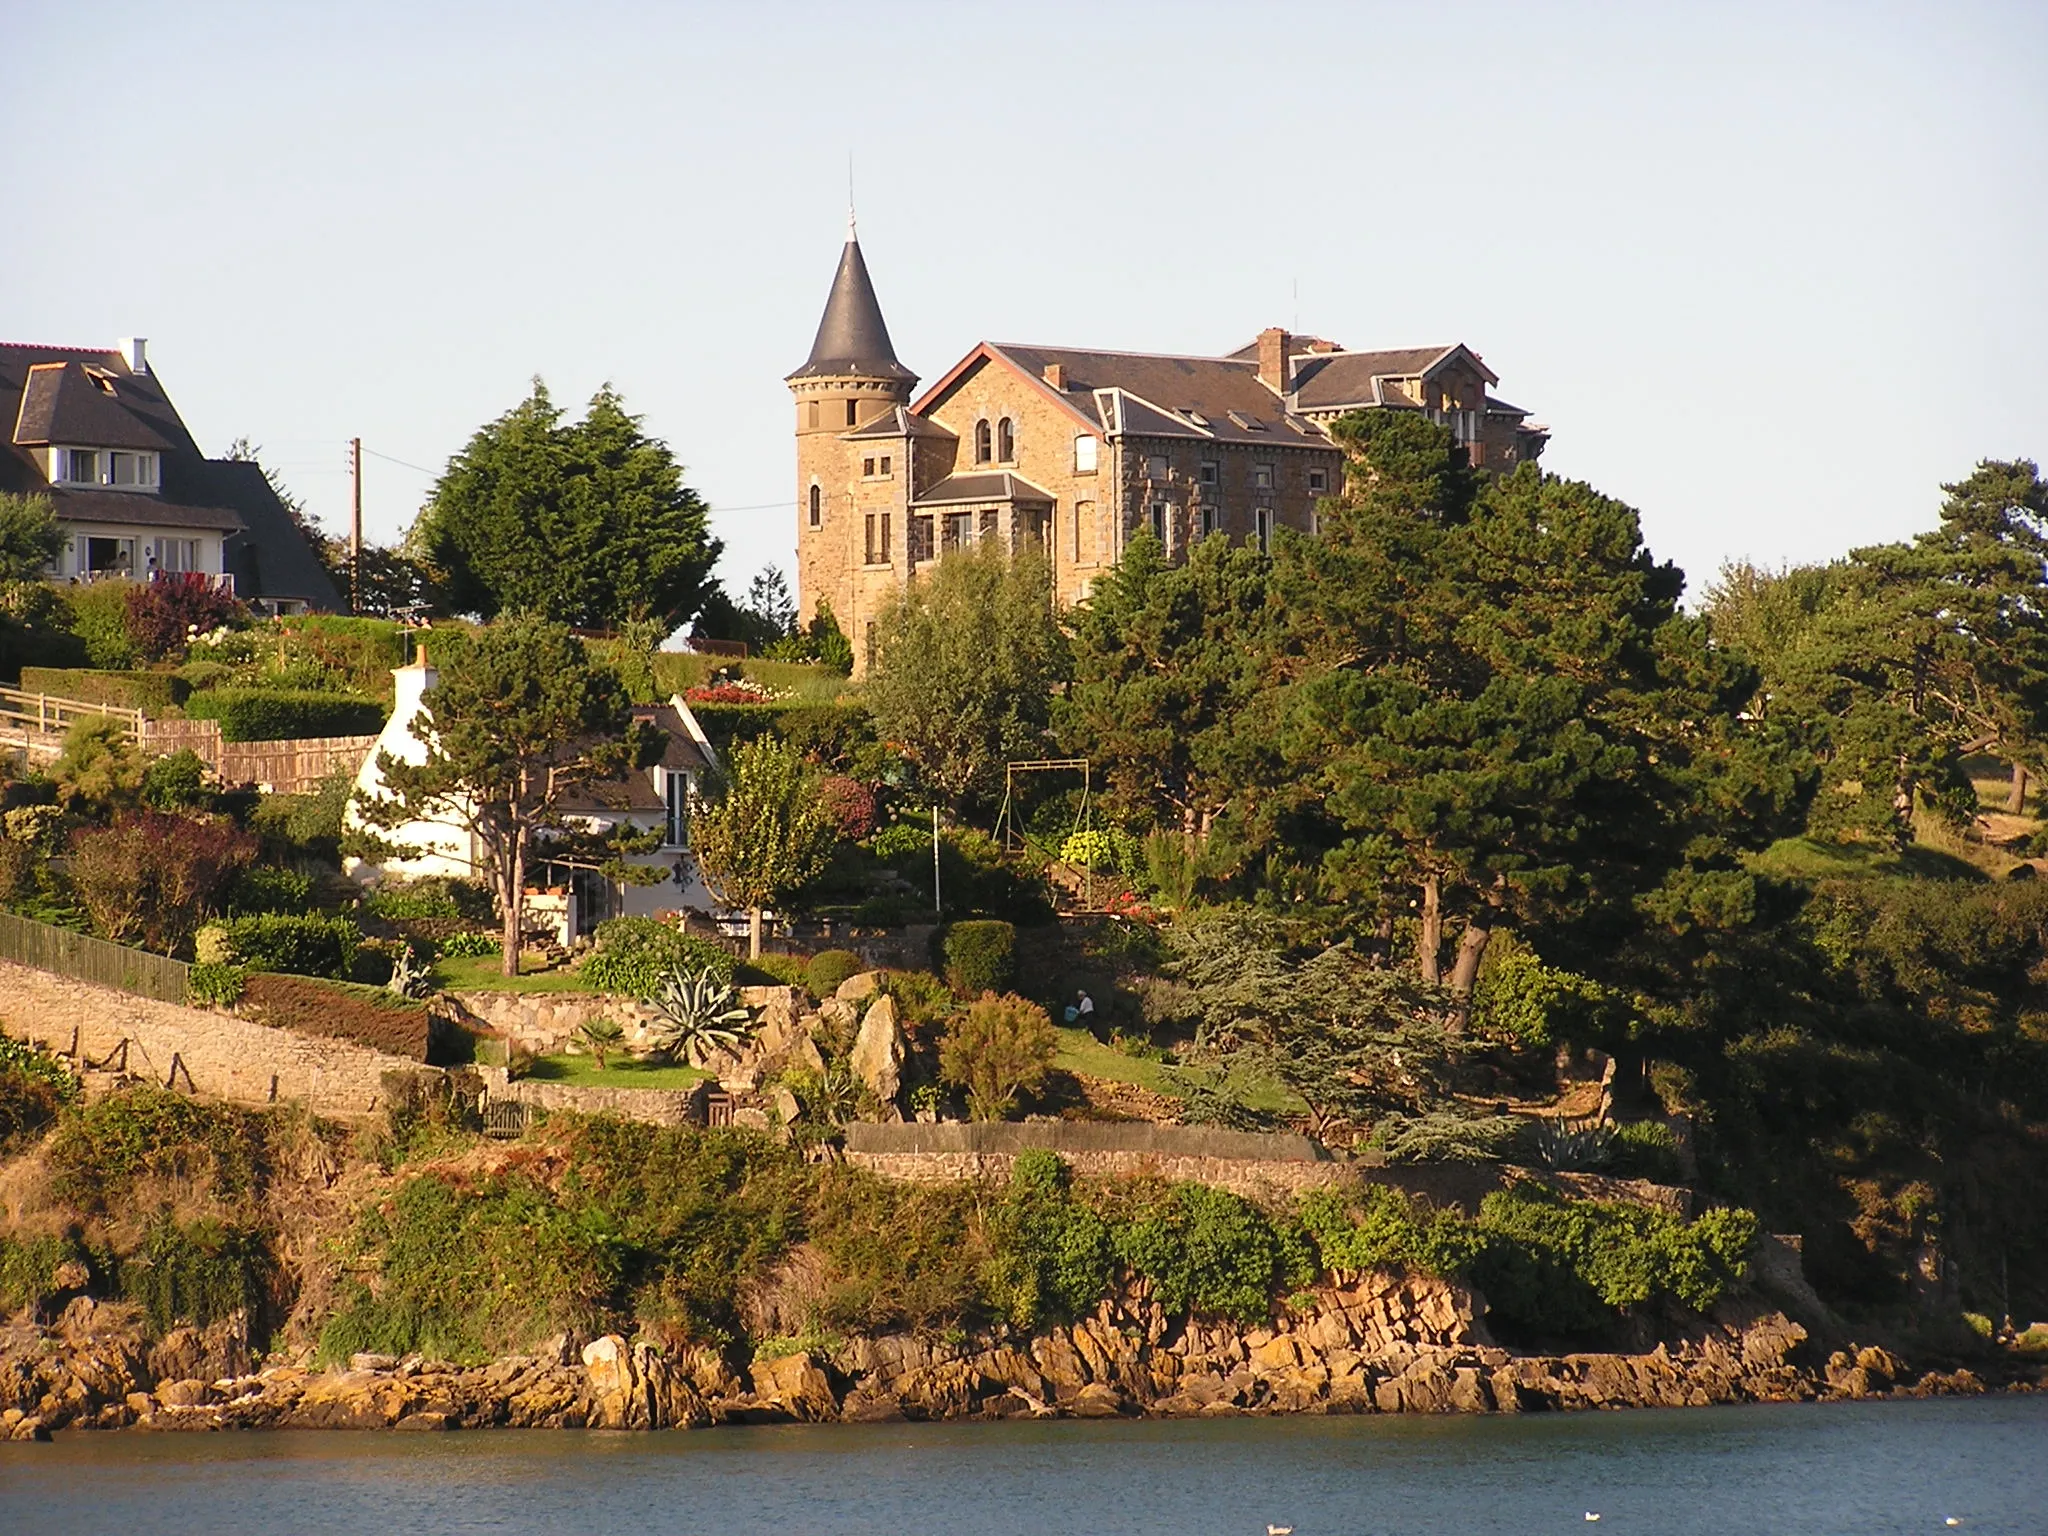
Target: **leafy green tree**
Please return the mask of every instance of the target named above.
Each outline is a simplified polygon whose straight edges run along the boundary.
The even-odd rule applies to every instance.
[[[1811,825],[1815,834],[1911,842],[1915,811],[1925,805],[1960,825],[1975,817],[1976,797],[1961,764],[1966,754],[1994,747],[2014,763],[2021,806],[2027,762],[2040,763],[2048,734],[2048,589],[2042,580],[2048,555],[2048,489],[2031,461],[1984,461],[1964,480],[1948,486],[1939,526],[1909,542],[1860,548],[1828,573],[1828,598],[1794,633],[1794,642],[1762,654],[1768,707],[1814,723],[1825,770]]]
[[[863,693],[880,735],[901,747],[927,788],[957,810],[975,800],[991,800],[1001,787],[1005,762],[1044,754],[1053,690],[1068,675],[1069,651],[1053,610],[1050,566],[1040,548],[1030,544],[1012,556],[991,539],[949,554],[928,573],[912,577],[879,620],[878,650]]]
[[[580,627],[610,627],[631,618],[653,618],[672,628],[697,612],[721,544],[709,535],[705,503],[683,481],[667,446],[646,436],[609,385],[595,395],[582,422],[567,423],[538,379],[529,398],[477,432],[444,472],[409,536],[410,552],[440,573],[449,607],[489,618],[503,612],[530,612]]]
[[[1261,551],[1212,536],[1197,543],[1183,566],[1168,566],[1156,538],[1142,531],[1131,543],[1115,570],[1098,580],[1073,618],[1073,679],[1061,717],[1061,733],[1072,749],[1104,767],[1106,799],[1120,817],[1142,826],[1156,821],[1191,838],[1205,832],[1227,804],[1238,782],[1233,757],[1244,715],[1259,704],[1274,617],[1268,596],[1268,563]]]
[[[1058,1041],[1049,1016],[1041,1005],[1014,994],[986,993],[950,1021],[940,1044],[941,1079],[966,1091],[972,1118],[988,1122],[1006,1118],[1021,1094],[1037,1091],[1053,1064]]]
[[[839,835],[819,796],[820,774],[798,751],[770,736],[736,747],[724,783],[712,786],[712,798],[692,814],[690,843],[705,881],[721,899],[750,912],[750,956],[759,957],[764,910],[788,899],[823,872]]]
[[[609,853],[607,872],[633,879],[638,868],[620,865],[619,856],[638,850],[627,833],[601,849],[587,849],[562,809],[567,802],[638,767],[655,743],[632,715],[627,693],[612,670],[592,664],[582,642],[559,623],[523,614],[477,632],[459,644],[451,639],[414,731],[428,748],[425,762],[410,765],[383,751],[377,757],[385,794],[356,793],[357,809],[369,826],[391,832],[414,820],[443,820],[466,828],[482,850],[503,920],[502,973],[517,975],[528,870],[545,854],[551,863]]]
[[[98,818],[138,805],[145,784],[145,760],[125,724],[110,715],[95,715],[80,718],[67,728],[60,753],[50,770],[61,800],[68,810]]]
[[[39,580],[62,549],[63,536],[48,496],[0,493],[0,586]]]

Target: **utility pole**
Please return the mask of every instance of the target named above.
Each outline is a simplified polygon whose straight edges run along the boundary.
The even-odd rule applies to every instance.
[[[350,451],[351,501],[350,576],[350,610],[352,614],[360,614],[361,582],[360,566],[362,550],[362,447],[360,437],[351,438]]]

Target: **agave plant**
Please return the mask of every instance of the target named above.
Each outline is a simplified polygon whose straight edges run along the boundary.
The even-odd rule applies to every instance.
[[[610,1018],[596,1017],[585,1021],[578,1026],[577,1037],[594,1058],[599,1074],[606,1070],[606,1059],[609,1052],[620,1047],[624,1033],[622,1026]]]
[[[708,967],[693,973],[678,966],[667,973],[649,1001],[659,1015],[648,1028],[650,1043],[656,1052],[673,1060],[679,1056],[694,1067],[702,1068],[713,1052],[737,1048],[751,1019],[747,1009],[737,1004],[734,988]]]
[[[1597,1121],[1546,1121],[1539,1126],[1536,1138],[1536,1150],[1539,1161],[1547,1168],[1562,1171],[1589,1171],[1605,1166],[1612,1156],[1613,1134],[1610,1125]]]
[[[401,997],[412,999],[425,997],[432,988],[431,967],[418,950],[408,943],[399,948],[394,955],[392,971],[387,983],[388,990]]]

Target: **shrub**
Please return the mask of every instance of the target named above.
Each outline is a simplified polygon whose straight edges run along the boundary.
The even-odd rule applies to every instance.
[[[227,688],[196,695],[187,704],[188,716],[219,721],[224,741],[239,742],[368,735],[381,730],[387,714],[384,706],[376,701],[343,694],[283,689]]]
[[[931,831],[915,822],[895,822],[875,832],[869,842],[870,849],[878,861],[893,865],[899,865],[922,854],[928,865],[931,846]]]
[[[353,922],[343,915],[267,913],[232,918],[223,924],[232,956],[253,970],[340,979],[350,974],[361,937]]]
[[[312,793],[297,795],[263,795],[249,818],[249,827],[263,839],[269,857],[277,858],[313,857],[331,861],[338,858],[344,811],[353,789],[353,773],[345,767],[326,777]]]
[[[427,1059],[430,1028],[428,1013],[421,1004],[400,999],[383,988],[284,974],[250,974],[247,979],[243,999],[245,1012],[263,1023],[309,1035],[349,1040],[374,1050],[423,1062]]]
[[[245,989],[248,974],[245,968],[231,963],[200,962],[192,965],[187,971],[186,990],[188,1001],[199,1006],[231,1006],[241,998]]]
[[[819,803],[844,840],[857,841],[866,838],[873,832],[876,815],[876,800],[873,791],[859,781],[843,775],[829,775],[819,785]]]
[[[943,1080],[966,1091],[972,1116],[980,1121],[1004,1119],[1021,1094],[1036,1091],[1051,1068],[1058,1042],[1050,1018],[1042,1007],[1020,996],[985,994],[947,1025],[939,1053]]]
[[[379,916],[394,921],[441,919],[490,921],[495,912],[494,897],[478,882],[445,877],[426,877],[417,880],[381,885],[367,897],[364,904]]]
[[[1534,1144],[1538,1160],[1544,1167],[1562,1171],[1590,1171],[1606,1168],[1612,1155],[1615,1132],[1609,1124],[1597,1121],[1572,1122],[1546,1119],[1537,1127]]]
[[[159,811],[194,811],[206,806],[212,798],[208,783],[209,768],[197,753],[188,748],[150,760],[144,768],[140,785],[140,798],[143,805]]]
[[[494,934],[471,930],[455,933],[437,942],[435,948],[437,956],[447,958],[464,958],[479,957],[502,953],[502,939]]]
[[[827,949],[812,956],[805,966],[804,985],[813,996],[822,1000],[832,997],[843,982],[869,968],[857,953],[841,949]]]
[[[93,1256],[69,1233],[0,1235],[0,1313],[8,1314],[40,1306],[69,1287],[58,1285],[57,1271],[81,1260],[96,1269],[92,1262]]]
[[[1049,1150],[1029,1150],[1017,1156],[1007,1194],[988,1216],[991,1256],[981,1279],[993,1307],[1017,1326],[1032,1329],[1082,1316],[1108,1291],[1117,1257],[1109,1225],[1094,1210],[1072,1197],[1067,1166]]]
[[[235,673],[235,668],[226,662],[214,660],[190,660],[179,666],[172,675],[186,685],[187,695],[219,686],[231,680]]]
[[[146,764],[121,721],[109,716],[94,716],[78,719],[67,728],[62,749],[50,772],[65,808],[88,814],[102,816],[138,803]]]
[[[68,591],[72,631],[84,645],[91,667],[117,671],[133,666],[138,654],[128,632],[126,593],[132,583],[121,581],[94,581]]]
[[[947,928],[943,941],[944,968],[947,981],[960,996],[971,997],[1007,990],[1014,976],[1015,927],[1009,922],[990,920],[956,922]]]
[[[168,1179],[207,1185],[218,1198],[231,1200],[257,1193],[267,1154],[267,1123],[262,1115],[152,1087],[141,1087],[94,1101],[63,1117],[43,1150],[54,1197],[88,1214],[122,1210],[139,1179]]]
[[[261,1230],[208,1218],[181,1224],[165,1213],[150,1225],[140,1251],[119,1264],[121,1296],[142,1306],[160,1335],[181,1322],[205,1326],[241,1312],[260,1324],[277,1271]]]
[[[1198,1184],[1175,1185],[1163,1200],[1138,1215],[1116,1234],[1121,1257],[1134,1271],[1153,1281],[1160,1302],[1170,1311],[1193,1311],[1253,1324],[1269,1316],[1275,1288],[1292,1289],[1310,1283],[1315,1277],[1314,1250],[1299,1229],[1278,1230],[1256,1206],[1229,1192]]]
[[[233,914],[306,913],[312,905],[312,878],[303,872],[259,863],[242,870],[227,893],[226,910]]]
[[[39,1048],[0,1035],[0,1155],[38,1135],[54,1121],[61,1110],[78,1098],[78,1081],[62,1063]]]
[[[19,688],[28,692],[47,694],[79,701],[142,710],[154,716],[184,702],[190,688],[178,674],[158,672],[104,671],[81,668],[23,667],[20,674]]]
[[[208,633],[246,618],[246,611],[232,594],[219,588],[204,574],[160,572],[150,581],[129,584],[124,594],[124,628],[131,644],[142,657],[154,661],[183,651],[190,636]]]
[[[1621,1122],[1614,1126],[1608,1166],[1610,1172],[1619,1176],[1644,1179],[1659,1183],[1676,1184],[1683,1178],[1676,1134],[1670,1126],[1660,1121]]]
[[[147,947],[165,954],[182,948],[254,856],[257,841],[222,818],[195,818],[147,812],[125,814],[109,829],[81,828],[72,835],[69,871],[72,887],[102,936],[120,943],[138,939]]]
[[[596,931],[597,952],[581,962],[578,973],[586,985],[596,991],[647,1000],[659,991],[666,976],[673,971],[709,972],[722,983],[732,980],[735,962],[729,953],[711,941],[684,934],[670,924],[652,917],[620,917],[601,923]]]

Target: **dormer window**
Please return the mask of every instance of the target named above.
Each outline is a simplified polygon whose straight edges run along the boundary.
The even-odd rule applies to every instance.
[[[53,483],[70,486],[101,486],[132,490],[156,490],[160,480],[160,462],[158,453],[76,448],[53,449]]]

